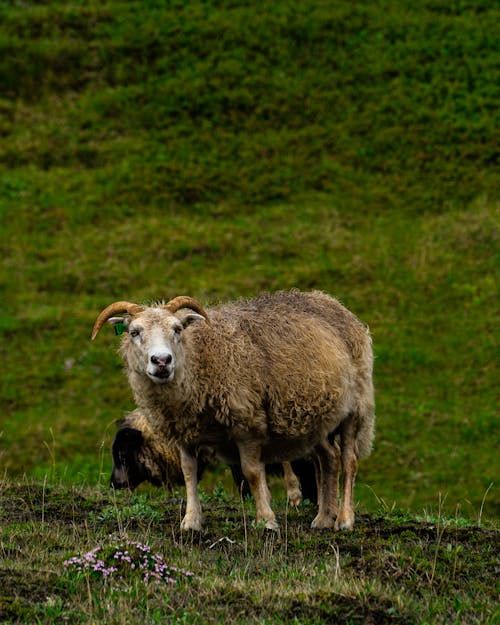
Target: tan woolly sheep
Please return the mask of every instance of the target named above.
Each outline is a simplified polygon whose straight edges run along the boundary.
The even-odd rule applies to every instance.
[[[373,358],[369,331],[359,320],[336,300],[321,292],[306,293],[291,291],[265,295],[252,299],[212,307],[206,310],[193,298],[180,296],[167,303],[148,307],[121,301],[110,305],[97,318],[92,335],[93,339],[106,321],[125,329],[120,348],[136,404],[154,428],[163,431],[166,440],[173,441],[179,449],[187,496],[186,512],[181,525],[183,529],[201,530],[201,505],[197,489],[197,462],[195,451],[200,445],[213,449],[217,456],[229,464],[240,464],[256,503],[257,519],[270,528],[277,527],[265,474],[265,463],[289,461],[311,455],[317,469],[318,493],[318,513],[311,526],[318,528],[351,529],[354,523],[353,487],[359,458],[369,454],[374,434],[374,399],[372,379]],[[343,475],[340,508],[337,500],[340,463]],[[339,435],[340,446],[329,444],[328,435]],[[127,317],[114,316],[126,312]]]

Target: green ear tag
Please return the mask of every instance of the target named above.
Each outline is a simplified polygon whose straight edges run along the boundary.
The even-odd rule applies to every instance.
[[[125,325],[123,322],[119,322],[114,325],[114,329],[116,337],[117,336],[122,335],[125,330]]]

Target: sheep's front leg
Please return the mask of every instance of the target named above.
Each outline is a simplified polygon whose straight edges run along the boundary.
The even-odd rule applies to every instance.
[[[185,515],[181,523],[181,530],[189,530],[200,531],[202,524],[201,504],[197,488],[197,459],[185,447],[179,446],[181,465],[185,483],[187,502]]]
[[[265,466],[261,459],[261,444],[251,441],[246,441],[237,443],[239,451],[242,471],[249,485],[251,493],[254,498],[256,505],[256,515],[257,521],[263,521],[267,529],[277,530],[279,527],[275,516],[270,504],[271,500],[271,496],[266,479]]]

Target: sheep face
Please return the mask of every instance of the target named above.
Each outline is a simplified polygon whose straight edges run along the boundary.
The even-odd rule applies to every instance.
[[[176,377],[176,373],[181,370],[184,359],[183,334],[185,328],[191,324],[205,318],[196,313],[172,314],[167,310],[162,308],[147,308],[140,314],[132,318],[115,317],[108,320],[113,325],[121,324],[127,334],[123,340],[122,352],[130,368],[139,373],[145,375],[156,385],[162,385],[172,383]]]
[[[144,443],[142,433],[135,428],[125,427],[117,432],[112,447],[113,468],[110,483],[111,488],[120,489],[128,488],[133,490],[143,482],[148,481],[155,483],[159,482],[147,469],[144,462],[140,459],[140,452]]]
[[[128,489],[133,490],[145,481],[157,487],[164,485],[171,489],[184,483],[178,448],[165,444],[161,434],[152,430],[146,419],[138,410],[128,414],[121,423],[113,441],[111,452],[113,463],[110,486],[115,489]],[[198,479],[200,479],[209,457],[207,453],[202,452],[198,459]]]

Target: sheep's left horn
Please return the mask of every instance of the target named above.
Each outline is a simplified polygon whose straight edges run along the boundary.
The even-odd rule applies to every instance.
[[[136,315],[143,311],[145,307],[129,302],[122,301],[111,304],[100,313],[94,325],[92,333],[91,340],[94,340],[101,328],[108,319],[117,314],[120,314],[125,312],[131,315]]]
[[[209,323],[209,319],[207,313],[199,302],[193,298],[188,296],[178,296],[166,303],[163,307],[167,309],[172,313],[174,313],[183,308],[187,308],[192,310],[202,315]]]

